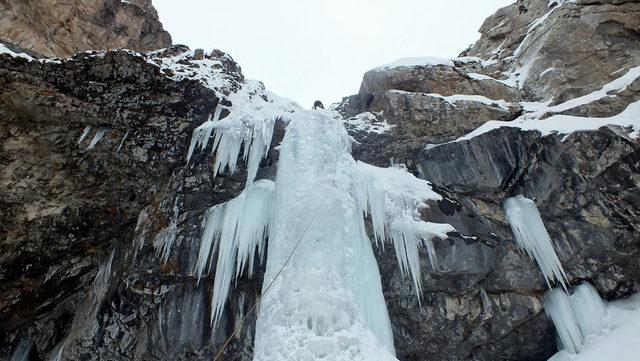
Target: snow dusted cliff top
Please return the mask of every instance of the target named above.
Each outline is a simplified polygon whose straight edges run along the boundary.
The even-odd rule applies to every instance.
[[[424,67],[435,66],[440,65],[453,67],[455,65],[451,59],[436,57],[408,57],[406,58],[402,58],[390,63],[376,67],[372,70],[378,71],[382,71],[389,70],[394,68],[403,67]]]

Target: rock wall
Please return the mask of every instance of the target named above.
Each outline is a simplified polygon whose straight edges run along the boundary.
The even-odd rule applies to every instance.
[[[80,51],[124,48],[139,51],[149,51],[171,46],[171,37],[163,28],[156,11],[149,0],[71,0],[1,0],[0,5],[0,42],[9,43],[20,48],[49,57],[68,57]]]
[[[237,89],[243,78],[237,65],[223,52],[215,52],[204,60],[194,61],[193,52],[183,47],[176,47],[146,56],[126,51],[82,53],[69,60],[39,61],[0,54],[0,144],[2,151],[0,182],[2,194],[0,272],[0,359],[9,359],[20,342],[29,342],[31,359],[46,359],[60,352],[63,359],[123,360],[128,359],[211,359],[228,336],[260,292],[260,279],[240,281],[228,308],[231,312],[217,331],[209,327],[212,274],[197,282],[192,273],[199,246],[202,217],[208,208],[234,197],[245,187],[242,174],[214,178],[211,171],[213,154],[195,155],[187,166],[185,158],[193,130],[210,116],[224,94]],[[253,335],[249,318],[246,331],[239,333],[226,352],[239,360],[249,360]],[[172,223],[178,230],[171,258],[162,263],[163,237]],[[213,72],[226,83],[216,92],[194,79],[194,73]],[[174,207],[181,209],[178,219],[174,215]]]
[[[537,265],[518,251],[501,206],[507,197],[520,194],[535,199],[572,285],[588,279],[607,299],[623,298],[640,290],[637,259],[640,248],[639,140],[629,136],[629,130],[613,126],[567,136],[519,130],[516,123],[532,117],[532,103],[546,107],[595,92],[639,65],[638,1],[572,1],[520,1],[500,10],[484,22],[481,39],[448,66],[442,64],[377,68],[365,73],[359,94],[345,98],[338,108],[349,120],[346,125],[355,140],[354,157],[381,166],[404,162],[411,171],[435,184],[445,199],[423,211],[425,219],[451,224],[461,233],[436,242],[439,263],[435,266],[423,259],[424,299],[420,307],[408,279],[401,277],[393,252],[377,252],[398,353],[400,360],[545,360],[556,352],[554,327],[543,311],[542,296],[547,287]],[[640,79],[636,78],[622,89],[613,89],[601,98],[595,97],[537,115],[541,120],[558,113],[586,117],[612,117],[640,99]],[[477,136],[459,139],[491,120],[496,129]],[[499,127],[500,122],[510,122],[510,127]]]

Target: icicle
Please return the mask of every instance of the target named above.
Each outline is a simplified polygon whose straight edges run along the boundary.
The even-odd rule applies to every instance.
[[[593,286],[587,282],[583,282],[582,284],[575,288],[570,297],[561,289],[553,289],[547,292],[544,299],[545,310],[554,323],[563,345],[569,353],[576,354],[580,352],[585,342],[591,339],[596,339],[603,334],[607,327],[606,316],[607,318],[607,307]]]
[[[177,226],[179,211],[177,203],[178,201],[176,198],[173,210],[173,215],[168,226],[160,231],[156,236],[153,243],[154,248],[156,252],[156,257],[160,257],[162,263],[166,263],[169,258],[173,244],[177,237],[180,230]]]
[[[218,105],[213,117],[197,128],[193,133],[187,156],[188,163],[196,149],[205,150],[213,132],[214,134],[214,141],[211,152],[216,152],[216,158],[214,162],[214,176],[227,170],[233,174],[236,169],[241,149],[243,149],[242,159],[247,163],[248,173],[246,183],[247,187],[253,183],[261,160],[267,156],[273,133],[274,125],[276,119],[287,113],[282,104],[270,101],[266,98],[266,94],[256,95],[264,92],[260,84],[248,83],[237,93],[230,95],[228,99],[233,105],[229,108]],[[226,118],[219,120],[223,109],[229,110],[229,114]]]
[[[504,204],[507,219],[515,236],[518,245],[525,250],[528,255],[538,263],[540,269],[550,289],[554,279],[560,282],[565,290],[567,289],[567,278],[561,263],[554,249],[549,235],[544,225],[539,212],[534,202],[520,195],[507,199]]]
[[[551,289],[545,296],[544,300],[545,310],[555,325],[558,334],[561,340],[563,345],[570,353],[575,354],[579,352],[582,347],[583,338],[573,309],[570,302],[569,296],[562,289]]]
[[[119,152],[125,141],[130,131],[131,130],[127,130],[124,135],[117,149],[117,152]]]
[[[90,150],[95,147],[96,144],[102,139],[106,132],[106,128],[98,128],[98,129],[95,134],[88,147],[87,150]]]
[[[605,305],[595,288],[587,282],[584,282],[576,288],[570,298],[570,303],[575,315],[577,323],[585,339],[586,338],[597,336],[602,332],[605,327],[605,318],[607,313]]]
[[[29,359],[29,355],[33,346],[33,342],[31,341],[23,341],[19,343],[19,344],[15,351],[14,351],[10,360],[11,361],[28,361]]]
[[[91,129],[91,127],[92,126],[88,125],[84,128],[83,132],[80,137],[78,141],[78,144],[80,144],[85,138],[89,133]]]
[[[209,209],[206,213],[203,222],[203,233],[200,246],[198,258],[194,272],[196,275],[199,283],[201,277],[204,272],[206,267],[212,262],[210,260],[217,246],[220,236],[220,232],[222,228],[222,217],[224,213],[225,204],[217,205]]]
[[[440,200],[441,196],[432,191],[430,183],[417,178],[401,167],[381,168],[369,165],[362,162],[357,162],[353,176],[353,197],[365,216],[370,214],[376,243],[388,238],[392,241],[400,269],[403,275],[411,275],[415,291],[420,299],[422,284],[420,272],[419,245],[426,247],[431,263],[435,269],[437,260],[432,242],[433,237],[447,238],[447,233],[455,230],[452,226],[445,224],[440,224],[425,222],[420,219],[419,211],[427,199]]]
[[[249,268],[249,275],[253,273],[255,251],[262,257],[264,250],[264,242],[269,221],[274,182],[266,180],[260,180],[237,197],[223,205],[214,206],[207,212],[204,225],[205,229],[203,235],[195,272],[199,280],[207,266],[212,260],[212,255],[218,250],[213,291],[211,322],[216,328],[223,313],[231,282],[234,277],[234,269],[236,278],[243,273],[245,268]]]
[[[60,344],[56,346],[50,355],[48,360],[51,361],[62,361],[62,355],[67,342],[66,338],[65,340],[60,343]]]

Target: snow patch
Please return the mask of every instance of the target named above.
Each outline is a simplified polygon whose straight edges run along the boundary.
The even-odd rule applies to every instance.
[[[395,125],[389,125],[386,119],[379,120],[380,113],[363,112],[359,114],[344,121],[346,127],[350,130],[352,130],[369,133],[383,134],[391,131],[391,130]]]
[[[492,106],[496,106],[504,110],[508,110],[511,104],[503,100],[494,100],[481,95],[469,95],[457,94],[449,96],[444,96],[437,94],[427,94],[426,95],[439,98],[444,100],[449,103],[455,106],[457,102],[461,101],[476,102]]]
[[[31,61],[35,60],[34,58],[25,53],[17,53],[8,48],[7,46],[0,42],[0,54],[7,54],[13,57],[27,59],[25,60]]]

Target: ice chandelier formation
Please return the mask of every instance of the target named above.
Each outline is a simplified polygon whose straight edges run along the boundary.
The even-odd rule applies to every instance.
[[[228,97],[232,104],[227,117],[220,120],[221,110],[194,132],[188,158],[199,148],[205,150],[214,132],[212,150],[217,152],[213,172],[235,171],[241,149],[248,168],[246,188],[238,197],[224,204],[214,206],[206,214],[200,251],[194,274],[199,278],[215,265],[215,277],[213,290],[212,321],[214,328],[219,323],[232,282],[246,271],[251,273],[256,255],[264,262],[265,240],[269,238],[269,248],[256,329],[255,360],[396,360],[389,320],[381,288],[380,277],[370,240],[365,231],[364,216],[371,216],[376,243],[392,242],[403,274],[410,274],[419,296],[421,285],[418,246],[425,245],[433,265],[436,257],[431,240],[435,235],[443,238],[453,229],[450,225],[425,222],[420,219],[419,211],[429,199],[440,199],[427,182],[414,177],[403,168],[380,168],[356,161],[351,157],[350,138],[336,112],[304,110],[291,102],[265,91],[258,82],[247,82],[240,91]],[[260,161],[268,152],[276,118],[287,122],[286,133],[281,145],[276,179],[254,181]]]

